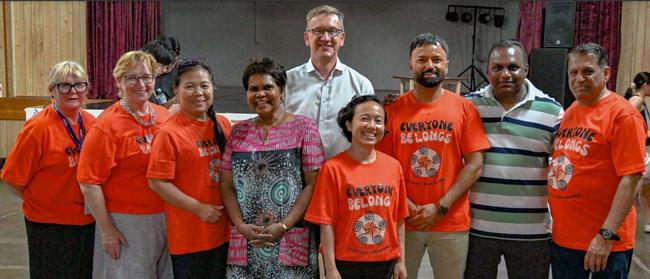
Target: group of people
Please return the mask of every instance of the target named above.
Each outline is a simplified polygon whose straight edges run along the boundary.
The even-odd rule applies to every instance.
[[[417,35],[410,45],[409,65],[416,87],[397,98],[379,101],[369,80],[340,61],[337,54],[345,39],[343,13],[329,5],[311,9],[306,18],[305,44],[310,47],[310,60],[288,71],[272,57],[258,57],[245,68],[242,79],[247,103],[256,116],[233,124],[214,110],[214,72],[200,60],[179,60],[180,47],[166,39],[148,44],[143,50],[124,53],[112,70],[121,98],[96,119],[82,108],[89,86],[87,74],[79,63],[67,61],[56,64],[50,73],[48,89],[54,102],[26,123],[2,171],[2,179],[23,200],[31,278],[317,278],[322,267],[325,278],[417,278],[422,257],[427,251],[435,278],[495,278],[502,255],[510,278],[548,278],[550,265],[556,278],[626,278],[631,266],[636,217],[633,201],[645,169],[647,129],[640,112],[650,88],[647,72],[635,82],[628,101],[604,86],[611,75],[605,51],[597,44],[584,44],[571,49],[568,61],[569,86],[577,100],[567,109],[529,82],[527,56],[521,43],[507,39],[494,44],[488,55],[489,86],[462,97],[442,87],[448,69],[449,47],[442,37],[428,33]],[[172,72],[172,94],[158,88],[160,77]]]

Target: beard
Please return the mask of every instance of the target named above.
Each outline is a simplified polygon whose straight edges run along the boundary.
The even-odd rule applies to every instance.
[[[432,88],[437,86],[443,82],[445,77],[445,75],[440,72],[436,72],[432,70],[430,71],[426,71],[418,73],[416,73],[415,80],[418,83],[423,86],[427,88]],[[437,75],[436,76],[431,78],[425,78],[424,75],[429,73],[433,73]]]

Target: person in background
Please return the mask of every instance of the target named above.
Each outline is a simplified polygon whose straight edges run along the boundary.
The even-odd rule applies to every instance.
[[[165,202],[168,246],[171,257],[175,279],[225,278],[228,243],[230,239],[230,223],[223,209],[221,198],[219,165],[230,131],[230,121],[223,116],[215,114],[212,103],[214,89],[212,72],[208,66],[199,62],[179,65],[175,85],[175,93],[180,103],[180,111],[163,124],[154,137],[147,175],[151,187]]]
[[[178,100],[175,96],[173,84],[176,76],[177,67],[176,66],[179,60],[180,50],[180,46],[178,42],[174,37],[162,37],[149,42],[143,46],[142,51],[150,54],[156,59],[157,65],[155,89],[149,101],[167,108],[174,112],[178,111]]]
[[[173,278],[172,269],[167,247],[164,209],[162,199],[149,188],[146,175],[151,151],[151,144],[154,134],[165,121],[171,116],[168,110],[148,101],[154,90],[154,80],[157,67],[154,57],[142,51],[132,51],[123,54],[117,62],[113,72],[116,84],[123,98],[105,110],[89,132],[86,144],[80,155],[77,178],[89,209],[97,223],[93,265],[93,278]]]
[[[400,164],[397,160],[374,149],[374,145],[382,139],[385,131],[384,124],[386,114],[380,101],[373,94],[355,97],[339,112],[338,123],[346,139],[351,142],[351,148],[326,161],[319,173],[311,202],[304,219],[321,226],[321,238],[326,278],[406,278],[406,269],[404,261],[404,220],[408,215],[404,182]]]
[[[323,161],[323,152],[319,134],[314,121],[306,117],[289,113],[284,110],[281,100],[285,97],[286,71],[277,61],[267,57],[255,59],[245,70],[242,81],[245,89],[248,105],[258,116],[236,123],[233,127],[221,163],[222,174],[221,178],[222,198],[234,227],[229,248],[227,278],[313,278],[318,276],[317,249],[317,237],[318,227],[304,221],[303,217],[310,200],[317,172]]]
[[[42,111],[27,121],[19,134],[15,144],[8,156],[2,172],[2,179],[23,202],[29,261],[30,278],[92,278],[93,243],[95,226],[92,216],[85,214],[83,196],[78,186],[76,177],[79,154],[85,139],[87,129],[96,121],[92,115],[81,108],[85,101],[89,86],[87,74],[81,65],[72,61],[63,61],[55,65],[50,72],[48,80],[48,90],[54,101]]]
[[[650,136],[650,115],[644,100],[645,98],[650,96],[650,72],[639,72],[634,78],[630,86],[626,91],[624,97],[641,112],[647,129]],[[639,196],[640,204],[643,209],[645,221],[644,230],[646,233],[650,233],[650,138],[646,138],[645,142],[646,154],[645,165],[646,163],[646,169],[640,182],[640,191]]]
[[[347,149],[350,143],[340,136],[341,131],[337,124],[337,114],[354,96],[365,95],[374,95],[374,90],[369,80],[359,73],[339,60],[338,53],[340,49],[344,44],[346,36],[343,23],[344,16],[341,11],[331,6],[323,5],[311,9],[306,16],[307,25],[303,35],[305,44],[310,50],[310,59],[304,64],[287,71],[287,83],[285,104],[287,112],[293,113],[309,117],[316,122],[322,140],[326,158],[329,158]]]

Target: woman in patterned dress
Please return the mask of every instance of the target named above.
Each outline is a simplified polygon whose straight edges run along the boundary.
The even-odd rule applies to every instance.
[[[227,278],[313,278],[318,276],[317,249],[317,227],[304,221],[303,216],[309,203],[317,173],[323,162],[324,155],[317,127],[312,119],[286,112],[283,106],[286,73],[283,66],[271,58],[263,57],[252,62],[244,71],[243,80],[249,106],[259,116],[234,124],[222,159],[222,198],[234,226],[229,249],[227,273]]]

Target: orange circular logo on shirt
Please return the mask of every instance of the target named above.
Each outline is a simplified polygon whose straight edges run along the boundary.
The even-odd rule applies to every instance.
[[[558,190],[563,191],[566,189],[570,181],[575,170],[574,166],[566,156],[562,155],[552,160],[552,161],[549,167],[548,178],[548,182],[551,187]]]

